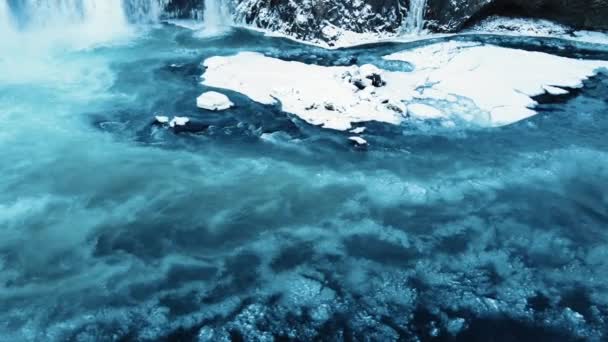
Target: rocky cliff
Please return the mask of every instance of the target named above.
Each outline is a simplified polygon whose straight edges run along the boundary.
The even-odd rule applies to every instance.
[[[608,0],[428,0],[426,17],[428,21],[428,27],[433,30],[440,31],[457,31],[465,25],[491,15],[505,15],[549,19],[578,28],[597,29],[608,29]]]
[[[455,32],[466,26],[491,15],[505,15],[548,19],[578,28],[595,29],[608,29],[608,0],[225,0],[224,5],[230,7],[235,21],[286,34],[302,40],[332,42],[345,33],[382,34],[395,34],[404,29],[406,18],[411,15],[412,4],[424,6],[425,29],[438,32]],[[169,0],[167,7],[172,16],[188,17],[199,16],[204,9],[204,0]]]

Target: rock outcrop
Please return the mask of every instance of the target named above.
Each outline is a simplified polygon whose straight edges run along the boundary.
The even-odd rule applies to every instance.
[[[309,0],[298,1],[288,0],[232,0],[236,20],[262,28],[286,34],[304,40],[312,41],[319,40],[332,43],[343,30],[358,33],[395,33],[399,31],[407,12],[404,0],[333,0],[329,1]]]

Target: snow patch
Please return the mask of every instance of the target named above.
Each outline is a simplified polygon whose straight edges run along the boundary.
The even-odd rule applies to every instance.
[[[446,117],[440,110],[429,105],[418,103],[414,103],[407,106],[407,110],[409,115],[422,119],[434,119]]]

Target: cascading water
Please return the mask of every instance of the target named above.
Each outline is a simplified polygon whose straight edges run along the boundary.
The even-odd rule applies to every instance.
[[[417,34],[421,33],[424,27],[424,17],[426,9],[427,0],[410,0],[410,4],[408,13],[407,17],[405,21],[405,32],[411,34]]]
[[[230,26],[231,21],[228,8],[223,4],[221,0],[205,0],[205,6],[203,18],[204,29],[199,33],[203,36],[209,36],[218,35],[226,32]]]
[[[109,33],[125,31],[129,23],[146,23],[158,21],[168,0],[11,0],[0,0],[0,29],[6,29],[10,27],[14,30],[26,31],[45,30],[61,30],[76,26],[80,29],[85,28],[88,35],[92,31]]]
[[[6,37],[5,36],[10,32],[13,30],[12,19],[10,15],[9,10],[8,4],[4,1],[0,1],[0,36]]]
[[[0,24],[0,28],[4,37],[13,37],[15,41],[28,40],[34,45],[40,45],[40,47],[59,42],[63,45],[82,47],[96,43],[110,40],[124,35],[130,31],[122,0],[22,0],[14,1],[0,0],[0,15],[4,24]]]

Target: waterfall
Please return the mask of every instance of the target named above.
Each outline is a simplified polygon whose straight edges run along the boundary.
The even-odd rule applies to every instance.
[[[408,13],[407,17],[405,21],[405,32],[412,34],[417,34],[421,33],[424,27],[424,17],[426,9],[427,0],[410,0],[410,4]]]
[[[153,23],[158,21],[162,15],[164,10],[170,1],[171,0],[123,0],[126,14],[130,22],[137,23]]]
[[[4,24],[0,25],[4,30],[9,24],[14,32],[35,32],[46,36],[51,32],[68,31],[72,29],[83,36],[88,35],[95,37],[106,36],[124,32],[127,27],[127,22],[123,7],[122,0],[0,0],[0,15]]]
[[[13,27],[12,20],[7,2],[3,0],[0,0],[0,37],[4,37],[8,36],[9,33],[13,31]]]
[[[200,34],[204,36],[209,36],[218,35],[224,33],[229,29],[231,22],[229,11],[227,7],[222,2],[222,0],[205,0],[205,6],[203,16],[203,23],[204,27]]]
[[[158,21],[168,0],[0,0],[0,40],[8,41],[11,36],[13,41],[20,41],[18,35],[27,35],[31,40],[38,39],[42,45],[52,41],[59,41],[70,45],[81,46],[104,42],[125,36],[132,32],[132,23],[148,23]]]

